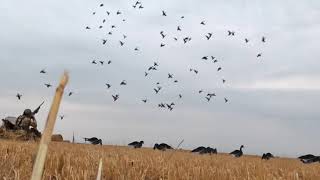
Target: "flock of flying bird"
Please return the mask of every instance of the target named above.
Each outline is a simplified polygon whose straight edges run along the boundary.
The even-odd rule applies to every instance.
[[[206,147],[201,146],[191,151],[192,153],[205,154],[216,154],[218,153],[216,148]],[[311,154],[309,154],[302,156],[298,157],[303,163],[307,163],[320,162],[320,156],[315,156]],[[159,62],[154,62],[144,73],[144,77],[150,76],[152,71],[157,71],[159,67]],[[170,150],[174,150],[171,146],[165,143],[155,144],[153,150],[163,150],[161,151]],[[166,103],[160,102],[158,105],[159,108],[163,108],[167,109],[171,111],[174,109],[175,103],[173,102]],[[197,92],[200,94],[205,93],[204,98],[209,102],[211,98],[217,95],[213,92],[206,92],[206,94],[202,88]],[[95,137],[90,138],[84,138],[85,142],[89,142],[94,145],[98,144],[102,145],[102,140]],[[110,60],[106,61],[98,60],[92,60],[90,64],[97,65],[109,65],[113,62]],[[206,55],[200,58],[204,61],[210,60],[214,63],[218,63],[220,61],[214,56],[210,55]],[[240,149],[232,151],[233,152],[229,153],[235,157],[240,157],[244,154],[242,150],[245,146],[241,145]],[[137,148],[141,148],[145,141],[135,141],[127,145],[130,147]],[[137,1],[131,6],[135,9],[140,10],[145,9],[141,1]],[[156,87],[153,88],[154,93],[157,94],[163,89],[160,82],[156,82]],[[186,44],[193,40],[191,36],[181,37],[183,44]],[[176,79],[175,80],[173,73],[168,73],[166,77],[174,83],[180,82]],[[275,157],[270,153],[265,153],[262,155],[262,159],[268,160]],[[213,34],[214,33],[210,32],[206,34],[205,33],[204,38],[209,41],[213,38]],[[119,40],[119,45],[124,47],[127,35],[123,34],[123,39]],[[118,27],[115,25],[111,25],[111,30],[106,34],[110,36],[114,33],[112,32]],[[227,30],[227,36],[232,37],[236,35],[236,31]],[[160,34],[161,38],[164,39],[168,37],[168,34],[161,29]],[[111,95],[114,102],[118,100],[120,96],[118,93]],[[189,71],[195,74],[199,74],[199,70],[194,68],[190,68]],[[103,18],[102,23],[96,28],[100,29],[104,28],[103,24],[108,20]],[[106,45],[109,39],[105,38],[101,40],[102,45]],[[122,86],[126,86],[127,84],[126,80],[124,80],[119,83],[121,87]],[[160,15],[164,17],[168,16],[166,12],[163,9]],[[178,25],[175,31],[182,31],[182,26]],[[106,88],[109,89],[113,86],[109,83],[105,83]],[[266,43],[266,37],[262,36],[261,41],[262,43]],[[20,100],[23,94],[17,93],[16,97]],[[114,14],[118,16],[123,14],[122,13],[119,9],[116,13]],[[49,83],[45,83],[44,86],[48,88],[53,86]],[[262,58],[262,53],[258,53],[255,58]],[[47,73],[45,69],[41,69],[40,74],[45,74]],[[206,25],[206,21],[202,21],[198,24],[204,26]],[[222,71],[222,67],[219,65],[216,71],[218,72]],[[162,42],[160,44],[160,48],[164,48],[166,44]],[[249,43],[250,39],[245,38],[243,43]],[[110,16],[111,12],[105,10],[106,16]],[[177,42],[179,41],[179,37],[173,37],[173,40]],[[91,30],[94,28],[87,26],[84,28],[87,30]],[[142,103],[147,103],[149,99],[142,99]],[[139,47],[135,47],[133,51],[140,51]],[[224,96],[224,102],[228,103],[228,98]],[[68,96],[73,95],[73,91],[69,91]],[[221,79],[222,83],[226,83],[226,79]],[[178,98],[182,99],[182,94],[178,94]],[[104,7],[104,3],[99,5],[100,8]],[[64,115],[60,115],[60,119],[64,119]],[[96,16],[96,11],[91,14]],[[186,17],[182,16],[179,18],[183,19]],[[121,21],[125,22],[126,18]]]

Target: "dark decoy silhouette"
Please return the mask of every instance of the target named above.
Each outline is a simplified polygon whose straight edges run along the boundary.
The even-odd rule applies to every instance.
[[[275,157],[270,153],[268,152],[269,153],[264,153],[261,158],[262,159],[264,160],[268,160]]]
[[[102,144],[102,140],[95,137],[91,137],[93,138],[84,138],[85,142],[87,141],[94,145],[100,144],[101,146]]]
[[[207,96],[211,98],[212,97],[217,95],[214,93],[208,93]]]
[[[297,158],[301,160],[300,161],[306,164],[308,164],[316,162],[320,162],[320,156],[316,156],[311,154],[306,154],[308,155],[304,155]]]
[[[21,100],[22,95],[18,93],[17,92],[16,97],[19,99],[17,100]]]
[[[222,79],[222,82],[225,83],[227,81],[224,79]]]
[[[165,36],[164,31],[161,31],[160,34],[163,39],[167,36],[166,35]]]
[[[179,96],[180,100],[182,97],[182,95],[180,93]]]
[[[135,141],[133,142],[128,144],[129,147],[137,148],[141,148],[144,143],[144,141],[139,141],[141,142]]]
[[[167,151],[165,150],[173,149],[171,146],[165,143],[157,144],[158,143],[155,144],[153,149],[156,150]]]
[[[217,154],[217,149],[214,149],[210,147],[205,147],[201,146],[191,151],[191,153],[208,154]]]
[[[106,21],[106,19],[103,19],[102,23],[105,23]]]
[[[243,155],[243,151],[241,150],[245,147],[242,145],[241,144],[240,150],[235,150],[230,153],[232,155],[235,157],[241,157]]]

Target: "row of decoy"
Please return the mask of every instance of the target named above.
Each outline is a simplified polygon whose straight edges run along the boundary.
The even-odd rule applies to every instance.
[[[201,146],[189,151],[192,153],[199,154],[204,155],[202,154],[207,154],[211,155],[214,154],[218,154],[218,152],[216,148],[214,148]],[[297,158],[305,164],[308,164],[318,162],[320,163],[320,156],[315,156],[311,154],[301,156]],[[169,150],[173,150],[175,149],[171,146],[165,143],[159,143],[161,144],[156,143],[153,148],[155,150],[159,150],[164,151]],[[238,158],[243,156],[243,150],[241,150],[245,147],[242,145],[239,147],[241,148],[228,153],[234,157]],[[129,147],[136,149],[142,148],[144,141],[135,141],[128,144]],[[91,143],[95,145],[99,144],[102,145],[102,140],[95,137],[91,137],[93,138],[84,138],[86,143],[87,141]],[[263,153],[263,154],[261,158],[263,160],[269,160],[276,157],[271,153],[270,152],[266,153]]]

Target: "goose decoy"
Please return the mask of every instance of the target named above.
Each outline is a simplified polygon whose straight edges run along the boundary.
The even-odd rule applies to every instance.
[[[149,73],[145,72],[145,77],[149,75],[147,74]]]
[[[224,79],[222,79],[222,82],[225,83],[227,81]]]
[[[308,155],[304,155],[297,158],[301,160],[300,161],[307,164],[310,163],[315,162],[316,159],[317,161],[317,156],[315,156],[311,154],[306,154]]]
[[[127,83],[124,79],[120,84],[121,85],[127,85]]]
[[[44,85],[48,88],[49,88],[53,85],[47,83],[45,84]]]
[[[84,138],[85,142],[87,141],[94,145],[100,144],[101,146],[102,144],[102,140],[95,137],[91,137],[93,138]]]
[[[139,51],[139,48],[137,47],[133,50],[138,51]]]
[[[144,8],[141,4],[139,7],[139,9],[143,9]]]
[[[154,91],[156,92],[157,95],[161,89],[162,88],[155,89],[154,87]]]
[[[46,74],[46,73],[45,69],[43,69],[39,72],[42,74]]]
[[[275,157],[270,153],[268,152],[269,153],[264,153],[261,158],[262,159],[264,160],[268,160]]]
[[[163,39],[167,36],[166,35],[165,36],[164,31],[161,31],[160,34]]]
[[[108,31],[108,35],[112,35],[112,34],[111,30],[109,33]]]
[[[307,159],[301,159],[301,161],[305,164],[310,164],[315,162],[319,162],[320,164],[320,156],[315,156],[315,157]]]
[[[102,24],[101,26],[100,24],[99,29],[103,28]]]
[[[133,142],[128,144],[129,147],[137,148],[141,148],[144,143],[144,141],[139,141],[141,142],[135,141]]]
[[[114,102],[118,100],[119,99],[119,95],[117,93],[116,95],[112,95]]]
[[[179,18],[184,19],[184,16],[182,16]]]
[[[153,149],[156,150],[167,151],[165,150],[173,149],[171,146],[165,143],[157,144],[158,143],[155,144]]]
[[[123,35],[123,39],[126,39],[128,37],[125,35]]]
[[[113,29],[117,27],[114,25],[111,26],[112,30]]]
[[[211,97],[205,97],[209,103],[210,99],[211,101]]]
[[[200,95],[203,91],[204,90],[199,90],[198,92]]]
[[[191,153],[199,153],[205,150],[206,148],[202,146],[198,147],[197,148],[192,150]]]
[[[19,99],[17,100],[21,100],[22,95],[18,93],[17,92],[16,97]]]
[[[178,83],[178,80],[174,80],[174,83]]]
[[[241,150],[245,147],[242,145],[241,144],[240,150],[234,150],[233,152],[229,153],[235,157],[241,157],[243,155],[243,151]]]
[[[174,37],[174,40],[177,41],[178,41],[178,38]]]

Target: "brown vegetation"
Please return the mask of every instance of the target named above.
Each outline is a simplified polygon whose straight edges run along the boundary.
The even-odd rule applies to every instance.
[[[260,157],[250,156],[246,156],[239,158],[233,158],[226,154],[211,155],[197,155],[181,151],[173,151],[161,152],[146,148],[140,149],[131,149],[126,147],[110,146],[96,146],[90,145],[65,143],[61,142],[57,143],[53,142],[50,146],[45,166],[44,175],[44,179],[95,179],[98,168],[99,159],[102,157],[103,161],[103,170],[102,175],[103,179],[123,179],[127,180],[144,179],[188,179],[192,180],[199,179],[203,180],[214,179],[224,180],[225,179],[294,179],[320,179],[320,163],[305,165],[295,159],[278,158],[267,161],[260,160]],[[32,170],[33,163],[35,159],[38,145],[33,142],[20,142],[0,140],[0,176],[4,179],[30,179]]]

